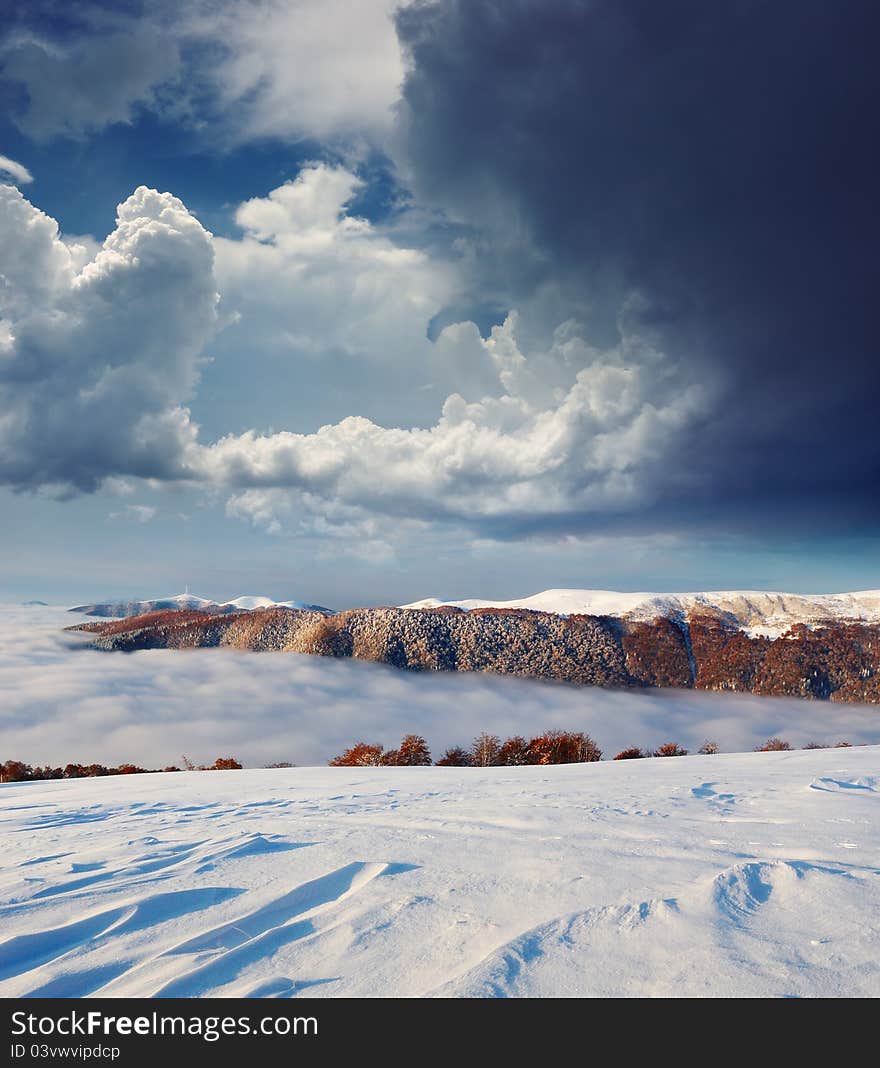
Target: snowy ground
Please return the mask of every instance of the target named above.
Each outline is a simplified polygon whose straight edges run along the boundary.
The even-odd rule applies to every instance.
[[[0,786],[0,992],[5,996],[379,996],[700,995],[809,996],[880,995],[880,746],[856,749],[661,759],[549,768],[486,769],[300,769],[140,776]]]

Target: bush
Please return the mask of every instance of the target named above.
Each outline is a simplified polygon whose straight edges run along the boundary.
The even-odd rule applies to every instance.
[[[841,741],[835,744],[835,748],[845,748],[852,747],[852,743],[845,741]]]
[[[204,770],[242,770],[242,765],[233,756],[227,757],[217,757],[213,765]]]
[[[803,748],[806,750],[817,750],[826,749],[830,747],[826,744],[824,744],[815,742],[808,742]]]
[[[6,783],[15,782],[30,781],[33,777],[33,770],[30,765],[27,765],[20,761],[12,760],[8,760],[0,766],[0,782]]]
[[[286,769],[295,767],[296,765],[290,762],[283,761],[270,763],[264,765],[264,769]]]
[[[530,763],[529,744],[523,736],[514,736],[507,739],[501,746],[497,755],[497,764],[501,766],[522,766]]]
[[[763,745],[755,747],[755,752],[787,751],[791,751],[792,747],[788,742],[777,737],[770,737]]]
[[[654,757],[675,757],[688,755],[688,750],[681,747],[676,743],[670,742],[660,746],[654,752]]]
[[[530,763],[545,765],[601,761],[601,751],[590,736],[582,732],[568,732],[560,730],[551,730],[530,740],[529,747]]]
[[[701,755],[717,755],[720,751],[718,744],[712,741],[706,740],[697,752]]]
[[[383,746],[359,742],[328,762],[328,766],[347,767],[381,766],[383,756]]]
[[[395,763],[399,766],[426,766],[432,764],[430,751],[424,738],[415,734],[408,734],[403,738],[397,751]]]
[[[463,767],[472,766],[471,753],[458,746],[447,748],[442,758],[436,761],[436,766],[459,767]]]
[[[644,758],[647,754],[641,749],[636,747],[631,747],[624,750],[615,755],[614,760],[623,760]]]

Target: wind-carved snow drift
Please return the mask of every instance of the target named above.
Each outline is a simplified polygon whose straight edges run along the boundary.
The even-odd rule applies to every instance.
[[[521,996],[880,996],[880,877],[880,786],[877,747],[807,752],[741,754],[544,767],[472,768],[311,768],[155,775],[3,785],[4,830],[17,847],[0,854],[0,995],[7,997]]]

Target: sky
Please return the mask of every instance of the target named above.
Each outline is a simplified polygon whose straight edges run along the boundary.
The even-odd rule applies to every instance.
[[[872,3],[651,0],[361,0],[117,0],[94,3],[4,0],[0,45],[0,599],[62,602],[168,595],[188,588],[219,600],[250,593],[344,607],[438,597],[512,598],[554,586],[663,591],[738,588],[823,592],[880,587],[880,386],[876,318],[876,110],[880,75],[872,51],[880,16]]]

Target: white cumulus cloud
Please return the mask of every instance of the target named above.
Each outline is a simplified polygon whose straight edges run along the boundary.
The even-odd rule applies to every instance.
[[[26,201],[16,188],[0,185],[0,245],[4,249],[0,284],[0,481],[22,489],[45,485],[93,490],[108,476],[176,477],[181,449],[195,434],[183,404],[196,383],[202,349],[215,327],[216,289],[210,236],[177,198],[141,187],[119,207],[116,227],[90,261],[60,238],[56,223]]]

